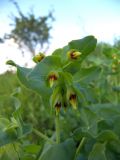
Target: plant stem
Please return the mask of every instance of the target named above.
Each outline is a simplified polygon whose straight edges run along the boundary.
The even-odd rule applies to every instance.
[[[76,158],[81,149],[85,142],[86,138],[84,137],[83,137],[79,144],[78,148],[76,150],[75,156],[74,160],[76,160]]]
[[[56,115],[55,121],[56,129],[56,141],[58,145],[60,142],[60,132],[59,119],[59,115]]]
[[[57,144],[55,142],[42,133],[36,129],[33,128],[33,132],[40,137],[47,141],[51,144]]]
[[[64,69],[69,66],[72,62],[71,62],[67,63],[67,64],[63,66],[63,70]]]
[[[12,143],[14,149],[17,155],[18,159],[19,160],[20,160],[19,152],[18,152],[14,143]]]

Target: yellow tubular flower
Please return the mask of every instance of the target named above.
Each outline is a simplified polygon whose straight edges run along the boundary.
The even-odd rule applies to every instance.
[[[51,88],[57,80],[58,78],[58,74],[55,72],[51,72],[48,76],[48,81]]]
[[[67,91],[67,98],[70,104],[72,105],[73,109],[77,109],[77,96],[75,92],[72,88],[68,88]]]
[[[76,49],[71,49],[71,50],[67,52],[67,55],[69,59],[74,60],[78,59],[82,53],[78,51],[74,50]]]
[[[61,107],[61,102],[59,101],[55,104],[56,114],[57,115],[58,115],[60,111]]]
[[[77,97],[75,93],[72,93],[69,98],[70,104],[72,105],[73,109],[77,109]]]
[[[33,59],[34,62],[36,63],[41,62],[42,58],[43,60],[45,56],[43,53],[39,53],[39,54],[34,56]]]

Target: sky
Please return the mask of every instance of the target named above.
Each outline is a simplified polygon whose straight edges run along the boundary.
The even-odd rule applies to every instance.
[[[16,0],[18,3],[21,9],[24,14],[28,14],[31,9],[33,9],[35,15],[38,16],[47,15],[50,10],[54,11],[53,13],[56,20],[53,24],[53,28],[51,31],[51,35],[52,37],[50,47],[46,54],[50,54],[56,49],[65,46],[68,42],[74,39],[79,39],[84,37],[88,35],[94,35],[98,40],[98,42],[102,41],[107,42],[112,44],[114,41],[114,39],[120,36],[120,0],[60,0],[62,1],[56,0]],[[31,59],[30,55],[26,52],[25,57],[22,56],[20,51],[17,48],[17,46],[12,40],[0,45],[0,73],[2,73],[8,69],[8,66],[5,65],[6,60],[10,59],[14,60],[17,64],[24,65],[26,61],[26,56],[29,61]],[[12,14],[17,16],[17,11],[14,5],[8,0],[0,0],[0,37],[2,37],[5,33],[9,33],[12,27],[9,25],[12,21],[10,17]],[[31,61],[29,64],[32,65]]]

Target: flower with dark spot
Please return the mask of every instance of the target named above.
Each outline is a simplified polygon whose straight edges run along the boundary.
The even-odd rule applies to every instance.
[[[71,49],[71,50],[67,52],[67,55],[69,59],[74,60],[78,59],[82,53],[74,49]]]
[[[56,114],[59,114],[61,107],[62,106],[60,101],[59,101],[55,104]]]
[[[73,88],[68,88],[67,91],[67,98],[69,102],[75,110],[76,108],[77,110],[77,96]]]
[[[43,53],[39,53],[39,54],[34,56],[33,59],[34,62],[36,63],[41,62],[42,58],[43,60],[45,56]]]
[[[48,76],[48,80],[50,87],[52,87],[54,83],[58,80],[58,73],[54,72],[51,72]]]
[[[70,104],[71,104],[74,109],[77,109],[77,97],[75,93],[71,93],[69,99]]]

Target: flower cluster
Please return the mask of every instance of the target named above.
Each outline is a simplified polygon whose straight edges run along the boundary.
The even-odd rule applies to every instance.
[[[65,74],[64,70],[60,69],[59,71],[55,70],[53,70],[48,73],[46,81],[48,85],[52,90],[52,94],[50,99],[51,105],[54,108],[56,112],[56,114],[60,114],[59,113],[62,108],[66,111],[66,109],[69,107],[67,106],[71,106],[74,108],[72,109],[77,109],[78,100],[77,99],[77,94],[74,88],[74,86],[71,81],[67,80],[69,79],[68,76],[72,77],[72,75],[71,74],[67,72]],[[71,49],[66,53],[67,59],[66,63],[70,63],[67,61],[73,61],[74,64],[74,61],[79,59],[82,53],[77,50],[73,49]],[[39,54],[33,57],[33,61],[36,63],[37,63],[41,62],[44,57],[45,57],[43,53],[39,53]]]
[[[51,105],[54,109],[55,107],[56,113],[57,114],[58,114],[62,108],[66,111],[67,107],[70,105],[74,108],[72,109],[77,109],[77,95],[75,90],[73,86],[71,84],[71,86],[65,83],[62,86],[60,83],[59,79],[62,79],[64,83],[65,82],[67,81],[63,78],[65,77],[61,77],[62,75],[60,74],[59,76],[59,73],[55,72],[52,71],[48,76],[48,79],[47,79],[49,83],[49,86],[52,87],[53,87],[53,92],[51,98]]]

